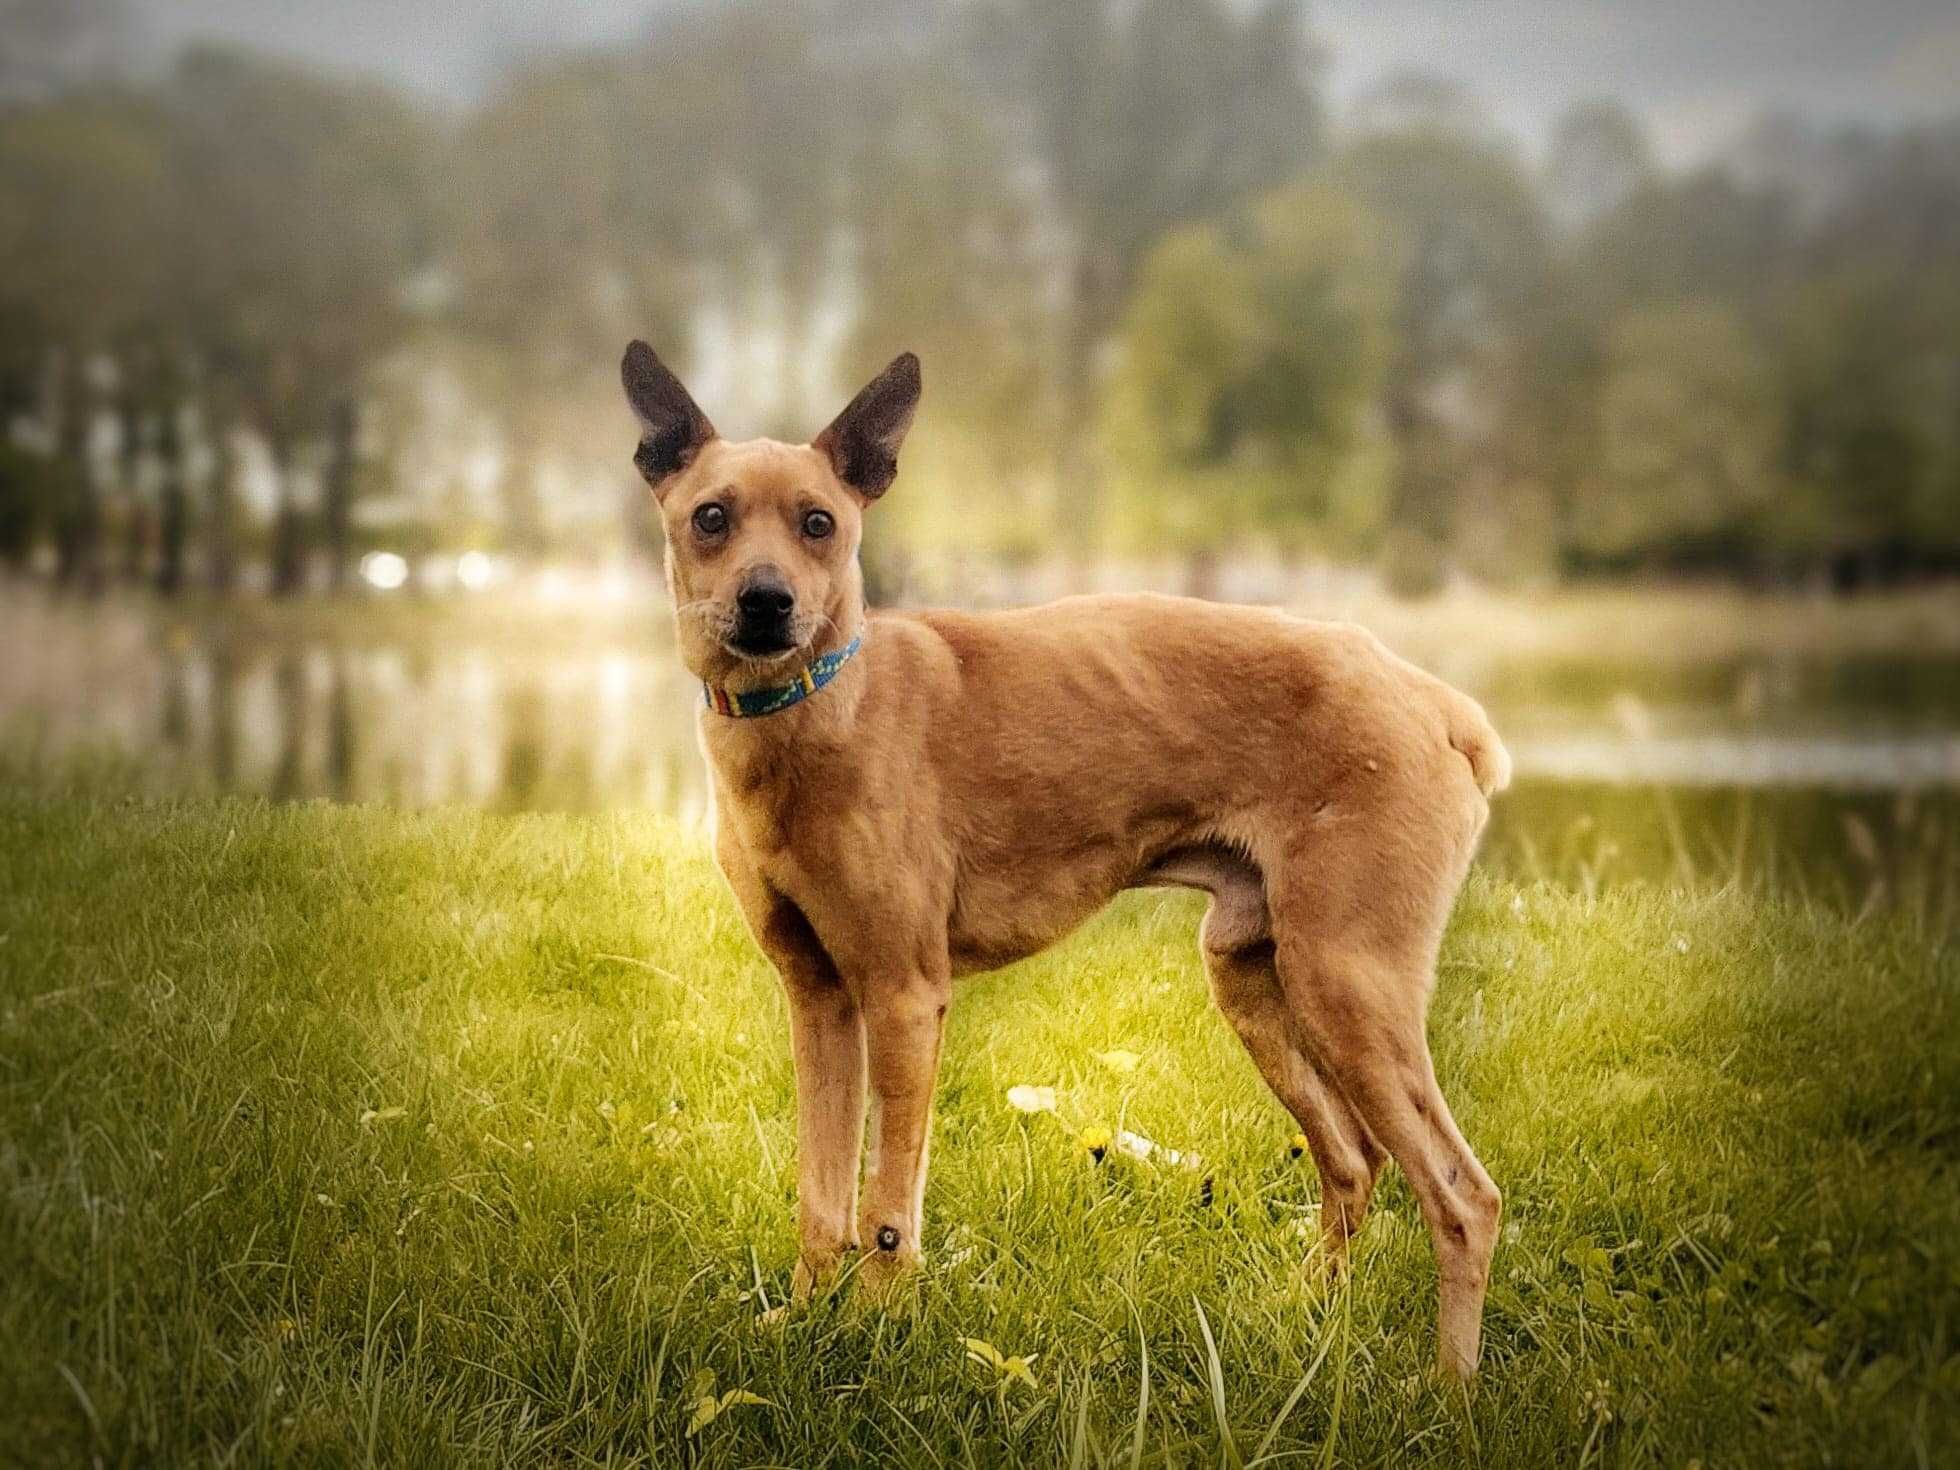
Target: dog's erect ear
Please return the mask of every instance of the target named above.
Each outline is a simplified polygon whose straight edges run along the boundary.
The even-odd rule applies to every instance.
[[[647,342],[634,340],[626,350],[620,368],[626,397],[642,428],[642,439],[634,455],[634,464],[657,494],[661,493],[665,482],[693,461],[702,446],[715,437],[715,429],[676,376],[659,359]]]
[[[922,389],[920,360],[910,352],[899,355],[880,375],[871,381],[811,444],[828,457],[838,477],[868,500],[877,498],[890,486],[896,476],[898,451],[914,417]]]

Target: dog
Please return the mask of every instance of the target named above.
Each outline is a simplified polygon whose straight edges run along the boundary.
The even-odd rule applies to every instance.
[[[875,1289],[919,1265],[932,1097],[953,979],[1030,956],[1069,933],[1124,888],[1178,885],[1210,895],[1199,938],[1213,996],[1271,1089],[1303,1131],[1320,1177],[1324,1261],[1338,1274],[1387,1157],[1398,1161],[1419,1201],[1439,1263],[1439,1366],[1459,1378],[1473,1374],[1501,1196],[1456,1127],[1433,1073],[1424,1027],[1441,933],[1510,760],[1480,706],[1352,626],[1166,596],[1081,596],[1025,610],[867,612],[858,552],[864,516],[891,487],[923,386],[918,358],[901,354],[809,444],[725,440],[647,343],[633,341],[622,360],[623,388],[642,432],[633,460],[658,501],[681,660],[705,685],[699,737],[712,778],[717,862],[788,996],[797,1095],[799,1249],[791,1301],[803,1303],[865,1242],[858,1287]]]

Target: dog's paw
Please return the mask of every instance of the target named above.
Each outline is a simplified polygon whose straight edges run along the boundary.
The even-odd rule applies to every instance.
[[[1287,1274],[1287,1283],[1295,1298],[1307,1302],[1320,1302],[1339,1288],[1348,1270],[1345,1253],[1331,1253],[1324,1243],[1315,1243]]]
[[[855,1299],[864,1304],[889,1311],[908,1308],[916,1298],[916,1286],[923,1267],[923,1258],[917,1251],[890,1251],[878,1250],[866,1254],[856,1274]]]
[[[799,1257],[792,1275],[790,1304],[796,1307],[806,1306],[813,1298],[834,1292],[847,1277],[849,1264],[855,1259],[856,1248],[851,1246],[821,1253],[806,1253]]]

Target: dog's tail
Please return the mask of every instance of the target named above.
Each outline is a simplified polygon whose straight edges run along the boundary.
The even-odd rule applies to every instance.
[[[1468,761],[1473,778],[1481,792],[1488,798],[1508,787],[1512,772],[1511,758],[1480,704],[1459,691],[1443,685],[1444,710],[1449,742]]]

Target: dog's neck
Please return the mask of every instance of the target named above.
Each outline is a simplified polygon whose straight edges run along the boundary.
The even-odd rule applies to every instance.
[[[836,670],[835,675],[816,692],[777,712],[757,717],[736,718],[716,711],[710,695],[699,711],[704,753],[722,775],[745,788],[762,769],[777,767],[793,747],[803,747],[813,753],[848,738],[869,674],[869,661],[861,651]],[[761,664],[727,655],[712,656],[697,673],[707,685],[723,688],[732,694],[780,687],[795,679],[815,661],[848,647],[854,639],[868,641],[868,614],[861,600],[854,598],[847,611],[834,618],[796,658]]]

